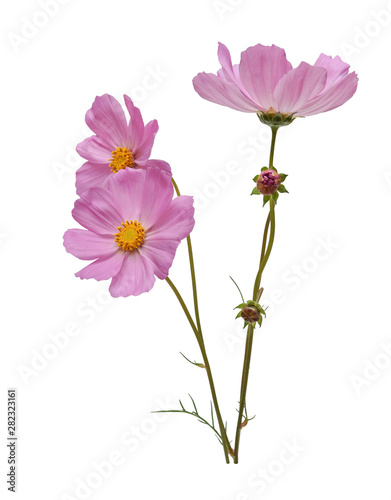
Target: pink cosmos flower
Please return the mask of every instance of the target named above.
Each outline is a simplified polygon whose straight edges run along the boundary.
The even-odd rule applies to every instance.
[[[230,53],[225,45],[219,43],[218,56],[221,68],[216,75],[212,74],[200,73],[193,79],[193,84],[196,91],[201,97],[212,102],[229,107],[238,111],[264,113],[272,116],[280,112],[284,119],[290,116],[308,116],[331,110],[340,106],[352,97],[356,90],[358,81],[356,73],[349,73],[349,65],[343,62],[338,55],[334,58],[321,54],[313,66],[303,61],[298,67],[293,69],[286,57],[285,51],[277,46],[264,46],[260,44],[249,48],[241,54],[240,64],[232,65]]]
[[[194,226],[194,217],[193,198],[189,196],[180,196],[173,199],[173,188],[170,176],[156,168],[137,170],[127,168],[110,177],[105,186],[90,189],[86,194],[76,201],[72,214],[74,219],[86,229],[69,229],[64,236],[64,246],[69,253],[83,260],[95,260],[75,274],[79,278],[102,280],[112,279],[109,290],[113,297],[124,297],[149,291],[153,287],[156,275],[160,280],[167,277],[180,241],[189,235]]]
[[[112,96],[106,94],[96,98],[91,108],[86,114],[86,122],[89,127],[96,135],[89,137],[77,145],[77,152],[88,161],[76,172],[76,186],[77,192],[80,196],[92,187],[101,186],[114,173],[127,168],[140,168],[157,167],[170,174],[171,170],[169,164],[163,161],[149,159],[156,134],[158,130],[158,124],[156,120],[151,120],[145,127],[140,111],[128,96],[124,95],[125,103],[131,119],[128,124],[125,115],[119,102]]]

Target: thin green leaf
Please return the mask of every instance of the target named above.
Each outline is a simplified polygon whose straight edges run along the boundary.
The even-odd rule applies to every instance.
[[[237,288],[239,292],[243,303],[245,302],[244,299],[243,295],[238,285],[235,281],[231,276],[229,276],[230,278],[233,282]]]
[[[180,352],[180,353],[187,361],[193,365],[194,365],[201,368],[205,368],[205,365],[201,363],[197,363],[196,361],[193,362],[187,358],[184,354]]]

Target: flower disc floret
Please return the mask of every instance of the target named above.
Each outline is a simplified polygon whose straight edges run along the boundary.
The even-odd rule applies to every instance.
[[[135,162],[132,153],[125,147],[118,147],[113,151],[110,160],[109,158],[111,171],[115,173],[122,169],[124,169],[128,167],[132,168]]]
[[[141,246],[144,240],[145,236],[145,229],[139,222],[135,221],[126,221],[116,228],[120,231],[114,235],[114,239],[119,247],[126,251],[131,251]]]

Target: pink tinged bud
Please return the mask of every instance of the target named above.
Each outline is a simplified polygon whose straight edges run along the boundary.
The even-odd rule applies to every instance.
[[[256,186],[258,191],[262,194],[268,196],[273,195],[278,189],[281,183],[281,179],[279,174],[275,170],[271,169],[267,169],[262,171],[257,180]]]
[[[244,320],[245,322],[250,323],[257,323],[260,317],[260,313],[256,307],[246,306],[241,311],[241,316]]]

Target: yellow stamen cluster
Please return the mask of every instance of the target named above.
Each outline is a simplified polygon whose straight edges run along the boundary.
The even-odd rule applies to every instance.
[[[114,235],[114,239],[119,247],[126,251],[131,251],[139,247],[143,243],[145,236],[145,229],[139,222],[135,221],[128,221],[123,222],[117,229],[120,231]]]
[[[111,159],[109,159],[111,171],[116,173],[116,172],[127,167],[133,167],[134,163],[134,159],[132,153],[125,147],[117,147],[112,153]]]

